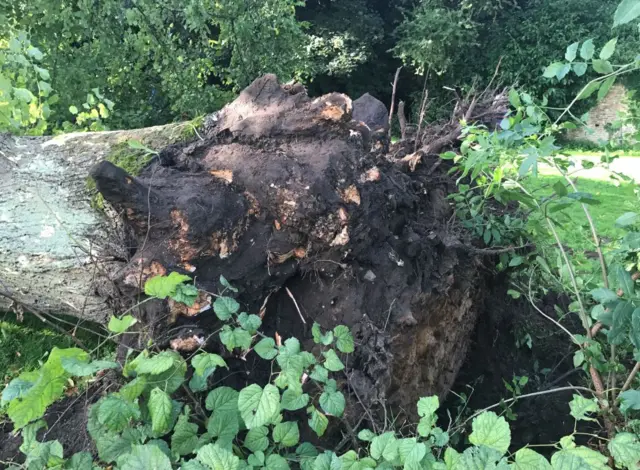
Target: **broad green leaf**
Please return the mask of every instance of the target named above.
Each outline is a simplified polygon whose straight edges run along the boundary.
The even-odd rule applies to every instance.
[[[612,73],[613,69],[611,63],[608,61],[600,59],[594,59],[592,63],[592,64],[594,71],[598,73],[603,75]]]
[[[210,470],[210,468],[206,466],[205,466],[196,460],[194,459],[195,460],[190,460],[181,465],[181,470]]]
[[[240,462],[239,458],[229,451],[214,444],[209,444],[198,450],[196,459],[207,466],[212,470],[237,470]]]
[[[280,444],[285,447],[292,447],[298,444],[300,437],[299,429],[297,422],[284,422],[276,425],[273,430],[273,441],[278,444]]]
[[[580,57],[585,60],[591,60],[595,52],[595,47],[593,43],[593,39],[587,39],[582,45],[580,49]]]
[[[313,466],[314,470],[342,470],[342,461],[334,452],[326,451],[316,457]]]
[[[632,212],[626,212],[621,216],[617,218],[615,222],[615,226],[621,228],[625,228],[633,225],[637,223],[639,219],[638,213]]]
[[[507,470],[508,466],[496,463],[502,458],[500,452],[492,448],[484,446],[467,448],[459,457],[454,467],[454,470],[469,470],[473,469],[484,470]]]
[[[513,470],[552,470],[551,465],[545,457],[532,450],[527,448],[519,449],[515,454],[515,460],[512,466]]]
[[[325,359],[323,366],[328,370],[334,372],[340,371],[344,369],[344,365],[337,355],[333,349],[328,350],[330,351],[323,352]]]
[[[237,294],[238,290],[238,289],[232,286],[229,282],[225,277],[221,275],[219,278],[219,281],[221,285],[225,288],[230,290]]]
[[[637,350],[640,350],[640,307],[634,310],[632,316],[630,336],[630,340]]]
[[[277,454],[271,454],[266,458],[265,467],[266,470],[290,470],[289,464],[286,459],[281,456]]]
[[[559,197],[563,197],[567,195],[568,193],[566,186],[561,182],[563,181],[558,180],[553,186],[554,191]]]
[[[314,458],[318,455],[318,451],[313,444],[306,442],[301,443],[296,449],[295,454],[300,457],[307,458]]]
[[[238,321],[241,327],[245,330],[253,334],[261,327],[262,322],[259,316],[252,314],[250,315],[243,311],[238,317]]]
[[[354,353],[354,341],[349,328],[343,325],[339,325],[334,328],[333,333],[336,339],[336,348],[343,353]]]
[[[435,425],[437,418],[435,414],[439,407],[439,400],[437,396],[432,396],[428,397],[421,397],[417,404],[418,414],[421,418],[417,428],[419,435],[426,437],[430,434],[432,427]]]
[[[310,413],[310,417],[308,423],[312,430],[320,437],[324,434],[328,425],[328,420],[325,415],[318,410],[314,407]]]
[[[128,401],[123,398],[116,395],[109,395],[99,402],[98,417],[98,421],[107,428],[115,432],[121,432],[130,425],[130,422],[140,419],[141,414],[140,409],[137,404]]]
[[[268,435],[269,431],[267,427],[263,426],[259,426],[249,430],[245,438],[244,442],[244,446],[248,449],[253,452],[264,451],[268,448],[269,444]]]
[[[147,386],[147,378],[144,376],[139,376],[134,379],[122,387],[118,392],[118,394],[127,400],[133,402],[137,398],[143,393]]]
[[[626,414],[630,410],[640,410],[640,390],[627,390],[619,395],[621,402],[620,410]]]
[[[546,67],[546,68],[543,74],[544,78],[552,78],[556,77],[559,72],[566,65],[562,62],[555,62]]]
[[[309,402],[309,394],[303,394],[299,391],[297,391],[290,389],[288,389],[283,392],[282,396],[281,405],[282,409],[290,411],[295,411],[303,408],[307,406]]]
[[[629,470],[633,470],[637,469],[640,462],[640,442],[637,436],[631,433],[622,432],[624,433],[619,433],[608,443],[608,448],[615,460],[617,468],[623,466]]]
[[[256,451],[256,452],[249,455],[247,459],[247,463],[253,467],[260,467],[264,466],[265,460],[264,452],[260,451]]]
[[[602,84],[598,91],[597,100],[601,100],[605,98],[609,92],[612,86],[615,82],[617,77],[616,76],[612,76],[605,80]]]
[[[262,389],[258,384],[253,384],[241,390],[238,399],[238,409],[247,428],[249,429],[271,423],[280,411],[280,394],[278,389],[274,385],[268,384]]]
[[[378,461],[381,457],[388,462],[393,462],[398,456],[398,442],[393,432],[387,432],[377,436],[372,440],[370,448],[370,456]]]
[[[469,441],[476,446],[484,446],[495,449],[503,454],[507,452],[511,441],[511,435],[509,426],[505,419],[490,411],[483,413],[474,419],[472,423],[472,432],[469,437]]]
[[[337,417],[341,417],[344,411],[346,403],[344,396],[341,392],[337,391],[332,391],[326,390],[321,394],[319,402],[321,407],[326,414],[332,415]]]
[[[572,64],[572,69],[576,76],[580,77],[584,75],[586,73],[588,66],[586,63],[582,62],[576,62]]]
[[[613,320],[612,325],[607,335],[608,339],[611,344],[619,344],[626,339],[625,338],[631,324],[634,308],[633,303],[629,301],[624,301],[617,304],[613,312]]]
[[[230,410],[226,411],[217,411],[213,413],[207,424],[207,433],[213,437],[217,437],[217,444],[222,447],[226,448],[231,445],[240,429],[239,416],[236,410]]]
[[[605,60],[605,61],[611,58],[611,57],[615,51],[616,46],[617,42],[617,38],[613,38],[607,42],[601,51],[599,55],[600,60]]]
[[[77,107],[72,105],[71,107],[70,105],[68,109],[71,114],[76,115],[77,115],[79,111]]]
[[[440,427],[436,427],[431,430],[431,438],[434,445],[439,447],[443,447],[449,443],[449,433],[444,431]]]
[[[171,460],[162,452],[158,446],[147,444],[145,445],[137,445],[133,446],[131,452],[122,458],[123,464],[119,468],[123,470],[172,470]]]
[[[515,108],[522,106],[522,103],[518,92],[515,88],[511,88],[509,91],[509,101],[511,105]]]
[[[261,339],[254,347],[254,351],[262,358],[266,360],[272,360],[278,355],[278,351],[275,347],[275,340],[269,337]]]
[[[249,332],[241,328],[235,328],[233,329],[227,325],[225,325],[219,335],[221,341],[229,351],[233,351],[236,348],[240,348],[243,350],[247,350],[251,347],[252,337]]]
[[[599,89],[602,82],[598,81],[592,81],[585,86],[578,95],[577,98],[579,100],[583,100],[589,98],[593,93]]]
[[[99,467],[93,465],[93,458],[90,452],[80,452],[73,455],[67,462],[64,467],[65,470],[84,470],[99,469]]]
[[[207,410],[214,412],[225,411],[229,411],[238,412],[238,406],[239,392],[229,387],[223,386],[224,387],[219,387],[211,391],[207,396],[205,404]]]
[[[318,382],[323,383],[327,382],[328,378],[328,372],[326,368],[320,365],[315,365],[310,375],[310,378]]]
[[[191,277],[174,272],[172,272],[167,276],[156,276],[147,280],[144,287],[146,295],[160,299],[164,299],[175,294],[176,288],[178,285],[191,280]]]
[[[18,100],[22,101],[26,103],[29,103],[36,99],[35,98],[35,97],[28,89],[24,88],[13,88],[13,93],[16,100]]]
[[[426,454],[427,448],[424,443],[418,443],[416,438],[406,438],[398,440],[398,455],[401,463],[405,465],[409,464],[418,464],[422,461]]]
[[[575,42],[568,46],[565,53],[565,59],[569,62],[573,62],[577,56],[578,49],[579,45],[579,42]]]
[[[18,378],[11,381],[4,389],[2,393],[2,397],[0,402],[0,406],[4,406],[11,401],[24,395],[34,384],[34,382],[28,381]]]
[[[556,74],[556,78],[560,81],[571,71],[571,64],[567,63],[565,63],[558,69]]]
[[[213,308],[216,315],[221,321],[226,321],[230,319],[233,315],[239,311],[240,306],[238,302],[234,299],[229,297],[218,297],[214,302]]]
[[[374,440],[372,439],[376,437],[376,434],[370,430],[368,429],[362,429],[358,434],[358,438],[361,440],[365,441],[369,441]]]
[[[157,433],[164,434],[170,431],[170,427],[172,415],[172,401],[169,395],[157,387],[152,390],[149,398],[148,407],[152,423],[152,432]]]
[[[573,398],[569,404],[570,406],[570,414],[577,420],[583,420],[596,421],[596,420],[587,416],[587,414],[592,413],[596,413],[598,410],[598,404],[595,398],[588,399],[579,395],[573,395]]]
[[[615,12],[614,17],[614,27],[622,25],[634,20],[640,15],[640,1],[636,0],[623,0],[618,6]]]
[[[194,304],[197,298],[199,293],[197,288],[192,285],[178,284],[175,288],[175,292],[169,296],[176,302],[182,303],[190,307]]]
[[[181,359],[179,354],[174,351],[163,351],[159,353],[148,357],[143,357],[136,365],[135,369],[138,374],[148,374],[155,375],[160,374],[170,369]]]
[[[217,367],[223,367],[228,368],[227,364],[221,356],[211,353],[202,352],[193,357],[191,362],[196,374],[197,374],[206,378],[210,376],[214,372]]]
[[[118,363],[107,361],[94,361],[90,363],[76,359],[78,358],[70,357],[68,358],[62,358],[62,365],[66,372],[73,376],[81,377],[93,375],[99,371],[107,369],[113,369],[119,367]]]
[[[619,299],[616,293],[609,289],[603,288],[596,288],[591,291],[590,294],[596,302],[604,304],[618,301]]]
[[[132,315],[126,315],[119,319],[114,316],[111,317],[107,327],[109,331],[116,334],[120,334],[126,331],[138,321]]]
[[[180,415],[171,436],[171,451],[181,456],[193,453],[196,449],[198,445],[198,425],[189,422],[189,414],[187,409],[184,414]]]

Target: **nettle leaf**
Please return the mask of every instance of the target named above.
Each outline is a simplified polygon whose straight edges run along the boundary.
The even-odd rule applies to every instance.
[[[260,451],[256,451],[255,453],[249,455],[247,459],[247,463],[252,466],[255,467],[261,467],[264,465],[265,459],[264,452]]]
[[[265,470],[290,470],[289,464],[286,459],[281,456],[277,454],[272,454],[267,457],[265,464]]]
[[[215,413],[221,411],[229,411],[238,412],[238,406],[239,392],[229,387],[218,387],[210,392],[207,397],[205,403],[206,409]]]
[[[276,425],[273,430],[273,439],[275,443],[280,444],[285,447],[292,447],[298,444],[300,437],[299,429],[297,422],[284,422]]]
[[[236,410],[230,411],[218,411],[213,413],[207,424],[207,433],[213,437],[217,437],[217,444],[225,448],[228,448],[236,437],[240,429],[240,425],[238,413]]]
[[[608,443],[608,448],[614,458],[618,468],[622,466],[626,467],[628,469],[633,469],[638,468],[638,463],[640,463],[640,442],[637,436],[631,433],[619,433]]]
[[[187,406],[184,413],[180,415],[174,429],[171,438],[171,451],[181,456],[190,454],[194,452],[198,445],[198,425],[193,423],[189,422],[189,411]]]
[[[264,451],[268,448],[269,444],[268,435],[268,428],[264,426],[260,426],[249,430],[245,438],[244,442],[244,446],[248,449],[253,452]]]
[[[327,428],[328,424],[328,420],[326,416],[314,407],[310,412],[310,417],[308,423],[312,430],[320,437],[324,434]]]
[[[211,470],[210,468],[205,466],[196,460],[185,461],[181,466],[181,470]]]
[[[579,42],[575,42],[567,47],[565,55],[565,59],[569,62],[572,62],[577,56],[578,49],[579,45]]]
[[[262,322],[259,316],[252,314],[250,315],[243,311],[238,317],[238,321],[241,327],[254,335],[260,327]]]
[[[193,279],[188,276],[180,274],[176,272],[172,272],[167,276],[155,276],[146,281],[144,288],[146,295],[160,299],[163,299],[175,295],[177,286]]]
[[[160,374],[172,368],[181,358],[177,352],[173,351],[163,351],[157,354],[147,357],[142,357],[136,364],[135,369],[138,374],[150,374],[155,375]]]
[[[218,297],[214,302],[213,308],[216,315],[221,321],[226,321],[230,319],[233,315],[239,311],[240,305],[235,299],[228,297]]]
[[[236,348],[240,348],[243,350],[247,350],[251,347],[252,337],[250,333],[242,328],[236,328],[232,329],[227,325],[225,325],[219,335],[221,341],[229,351],[233,351]]]
[[[511,441],[511,435],[509,426],[505,419],[492,412],[484,412],[473,420],[472,425],[473,430],[469,437],[470,442],[476,446],[485,446],[496,450],[503,454],[507,451]]]
[[[519,449],[515,454],[515,461],[513,465],[513,470],[552,470],[551,465],[545,457],[532,450],[527,448]]]
[[[174,301],[182,303],[190,307],[194,304],[198,296],[199,291],[195,286],[191,285],[178,284],[175,289],[175,292],[170,296]]]
[[[239,458],[229,451],[220,447],[215,444],[209,444],[199,449],[196,456],[197,460],[206,465],[213,470],[237,470],[240,462]]]
[[[342,466],[342,461],[334,452],[326,451],[316,457],[313,464],[313,470],[341,470]]]
[[[142,394],[146,388],[148,384],[146,376],[139,376],[134,379],[130,382],[123,386],[118,392],[119,395],[125,399],[132,402]]]
[[[333,333],[330,331],[323,335],[320,325],[314,321],[312,328],[312,335],[313,339],[316,344],[322,344],[326,346],[330,345],[334,341]]]
[[[126,315],[119,319],[112,315],[107,326],[109,331],[116,334],[120,334],[126,331],[138,321],[132,315]]]
[[[618,6],[614,15],[614,27],[622,25],[634,20],[640,15],[640,3],[636,0],[623,0]]]
[[[393,432],[387,432],[374,438],[371,443],[370,450],[371,457],[378,461],[382,457],[385,461],[392,462],[398,457],[398,442]]]
[[[336,339],[336,348],[343,353],[354,353],[354,341],[351,333],[348,327],[343,325],[339,325],[334,328],[333,333]]]
[[[436,412],[439,407],[439,400],[437,396],[432,396],[428,397],[421,397],[417,404],[418,414],[421,418],[417,429],[420,436],[427,437],[430,433],[432,428],[435,424],[437,420]]]
[[[65,371],[69,373],[70,375],[79,377],[90,376],[102,370],[109,369],[114,369],[119,367],[119,364],[111,361],[94,361],[90,363],[87,361],[82,361],[74,357],[70,357],[68,358],[62,358],[62,365]]]
[[[630,410],[640,410],[640,390],[627,390],[619,395],[621,402],[620,410],[626,414]]]
[[[256,384],[253,384],[241,390],[238,399],[238,408],[247,428],[249,429],[271,423],[280,411],[280,392],[274,385],[268,384],[263,388]]]
[[[150,444],[133,446],[130,453],[121,457],[123,464],[119,466],[120,469],[125,470],[147,470],[151,469],[156,470],[172,470],[171,462],[168,456],[164,454],[158,446]]]
[[[228,369],[228,366],[222,357],[216,354],[202,352],[193,357],[191,362],[196,374],[200,376],[206,380],[210,375],[214,373],[217,367],[224,367]]]
[[[266,338],[262,338],[254,347],[254,351],[262,358],[266,360],[272,360],[278,355],[278,351],[275,346],[275,342],[273,338],[268,337]]]
[[[341,417],[344,411],[346,403],[344,395],[340,391],[326,390],[321,394],[319,402],[321,407],[326,414],[332,415],[337,417]]]
[[[119,396],[115,395],[109,395],[100,401],[98,411],[98,422],[113,432],[121,432],[129,426],[131,421],[135,421],[140,419],[141,414],[139,406],[135,403],[130,402]]]
[[[232,286],[229,282],[225,277],[221,275],[219,279],[220,284],[225,288],[230,290],[237,294],[238,290],[238,289]]]
[[[170,431],[170,427],[173,407],[171,397],[165,392],[157,387],[152,390],[149,398],[148,407],[152,423],[152,432],[157,433],[164,434]]]
[[[344,369],[344,365],[332,348],[328,351],[322,353],[325,358],[323,365],[328,371],[336,372],[340,371]]]
[[[598,404],[596,399],[588,399],[579,395],[573,395],[573,398],[569,404],[571,410],[570,414],[577,420],[598,421],[594,419],[587,417],[587,414],[592,413],[596,413],[598,410]]]
[[[580,57],[585,60],[591,60],[595,52],[595,47],[593,41],[593,39],[587,39],[582,45],[580,49]]]
[[[303,408],[307,406],[309,402],[309,394],[304,394],[297,390],[288,389],[283,392],[282,397],[281,405],[282,409],[290,411],[295,411]]]
[[[322,383],[326,383],[328,379],[328,372],[326,368],[320,365],[315,365],[310,375],[310,378],[318,382]]]

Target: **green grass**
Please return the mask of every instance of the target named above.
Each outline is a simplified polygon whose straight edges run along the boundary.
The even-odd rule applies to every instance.
[[[584,150],[577,148],[572,148],[563,148],[560,153],[567,156],[594,156],[599,157],[605,154],[605,152],[601,150]],[[610,155],[616,155],[622,157],[640,157],[640,150],[626,149],[628,150],[620,150],[610,151]]]
[[[26,314],[23,322],[17,322],[14,314],[8,313],[0,313],[0,372],[2,376],[1,384],[6,384],[22,372],[37,369],[46,358],[47,354],[54,347],[64,348],[77,347],[70,337],[46,327],[39,319]],[[97,347],[99,338],[83,332],[77,336],[90,348]],[[102,350],[101,355],[108,354],[109,350]]]

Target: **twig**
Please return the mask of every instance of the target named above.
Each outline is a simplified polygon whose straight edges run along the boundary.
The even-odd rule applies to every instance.
[[[430,67],[426,73],[423,87],[421,107],[420,109],[418,126],[415,141],[414,148],[414,152],[417,152],[418,147],[421,143],[421,134],[422,124],[427,107],[428,93],[427,85],[428,79],[430,72]]]
[[[515,251],[533,246],[532,244],[527,244],[519,246],[513,246],[501,248],[477,248],[473,246],[460,243],[455,243],[457,244],[445,245],[446,248],[454,248],[461,249],[468,252],[479,254],[485,254],[490,255],[506,253]]]
[[[640,371],[640,362],[637,362],[628,377],[620,391],[621,394],[630,388],[634,379]],[[618,397],[619,399],[619,394]]]
[[[400,72],[403,67],[401,65],[396,71],[392,91],[392,97],[388,122],[389,129],[388,130],[388,137],[391,138],[392,128],[391,123],[392,125],[392,120],[395,106],[396,90]]]
[[[307,324],[303,316],[296,300],[291,292],[288,287],[285,287],[285,289],[288,295],[292,300],[302,321],[305,325]]]

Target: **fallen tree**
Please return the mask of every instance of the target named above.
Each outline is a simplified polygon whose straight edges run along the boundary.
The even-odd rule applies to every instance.
[[[456,228],[446,196],[456,188],[444,171],[434,171],[438,156],[422,151],[419,164],[387,154],[386,132],[352,120],[352,101],[336,93],[311,100],[301,87],[281,86],[273,75],[257,80],[220,112],[208,117],[193,142],[182,142],[183,125],[124,132],[83,134],[51,138],[2,137],[0,167],[0,251],[1,307],[21,308],[45,314],[62,313],[101,322],[141,301],[145,281],[156,275],[176,271],[193,276],[201,294],[193,308],[153,299],[135,308],[142,345],[151,337],[159,344],[181,346],[176,340],[194,337],[206,339],[218,323],[210,308],[213,294],[221,288],[220,275],[241,288],[237,298],[248,312],[261,312],[265,333],[287,337],[309,332],[314,321],[326,328],[342,323],[352,328],[358,345],[348,364],[348,385],[364,406],[392,404],[412,409],[418,395],[447,393],[465,357],[470,336],[483,303],[486,275],[482,270],[481,250],[469,249],[463,232]],[[113,150],[134,137],[156,152],[143,150],[129,158],[114,158]]]

